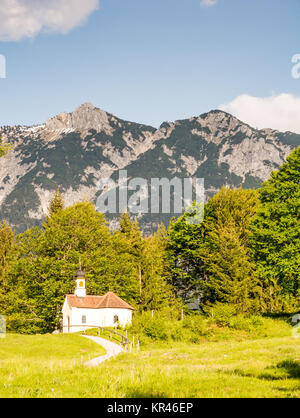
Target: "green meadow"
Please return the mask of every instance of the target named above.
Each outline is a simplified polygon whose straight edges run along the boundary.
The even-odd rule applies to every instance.
[[[117,397],[246,397],[300,397],[300,339],[292,336],[290,325],[283,321],[270,319],[266,321],[267,327],[259,332],[251,331],[245,332],[215,327],[214,335],[194,343],[169,340],[163,341],[145,340],[138,351],[134,349],[131,353],[124,353],[116,358],[94,368],[85,367],[84,362],[89,359],[104,354],[101,347],[79,335],[24,335],[8,334],[5,339],[0,339],[0,397],[7,397]]]

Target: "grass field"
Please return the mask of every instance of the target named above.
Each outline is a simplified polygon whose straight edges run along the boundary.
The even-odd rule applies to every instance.
[[[221,339],[217,341],[204,341],[199,344],[189,344],[181,342],[154,343],[143,346],[139,352],[125,353],[107,363],[91,369],[79,364],[83,360],[103,354],[100,347],[88,340],[76,335],[56,335],[32,336],[8,335],[6,339],[0,340],[0,397],[7,397],[228,397],[300,397],[300,339],[292,338],[290,326],[279,321],[274,322],[275,326],[270,328],[271,332],[259,338],[234,333],[233,338]]]
[[[100,346],[87,339],[77,335],[25,335],[7,334],[6,339],[0,339],[0,397],[32,397],[41,396],[41,392],[46,396],[50,395],[53,390],[48,384],[47,380],[51,375],[53,378],[52,382],[56,382],[56,377],[63,371],[78,367],[84,362],[92,358],[105,354],[105,350]]]

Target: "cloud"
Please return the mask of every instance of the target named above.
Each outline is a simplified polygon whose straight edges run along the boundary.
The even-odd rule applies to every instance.
[[[215,5],[216,5],[217,1],[218,0],[202,0],[200,4],[203,7],[211,7]]]
[[[0,41],[18,41],[24,38],[33,38],[41,32],[67,33],[77,26],[85,22],[89,15],[99,7],[99,0],[1,0],[0,17]]]
[[[266,128],[270,128],[282,131],[290,131],[300,134],[300,97],[293,96],[292,94],[279,94],[281,95],[267,97],[263,98],[246,95],[239,96],[229,103],[220,106],[219,109],[230,113],[253,127],[261,129]]]

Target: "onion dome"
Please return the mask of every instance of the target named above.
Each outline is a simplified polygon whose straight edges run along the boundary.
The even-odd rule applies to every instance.
[[[85,278],[85,274],[86,275],[84,271],[80,269],[75,273],[75,274],[74,278],[76,279]]]

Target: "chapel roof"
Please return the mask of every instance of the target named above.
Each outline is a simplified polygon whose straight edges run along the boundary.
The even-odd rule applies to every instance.
[[[66,295],[72,307],[81,308],[97,309],[112,308],[117,308],[134,310],[134,308],[112,292],[108,292],[103,296],[94,296],[78,297],[75,295]]]

